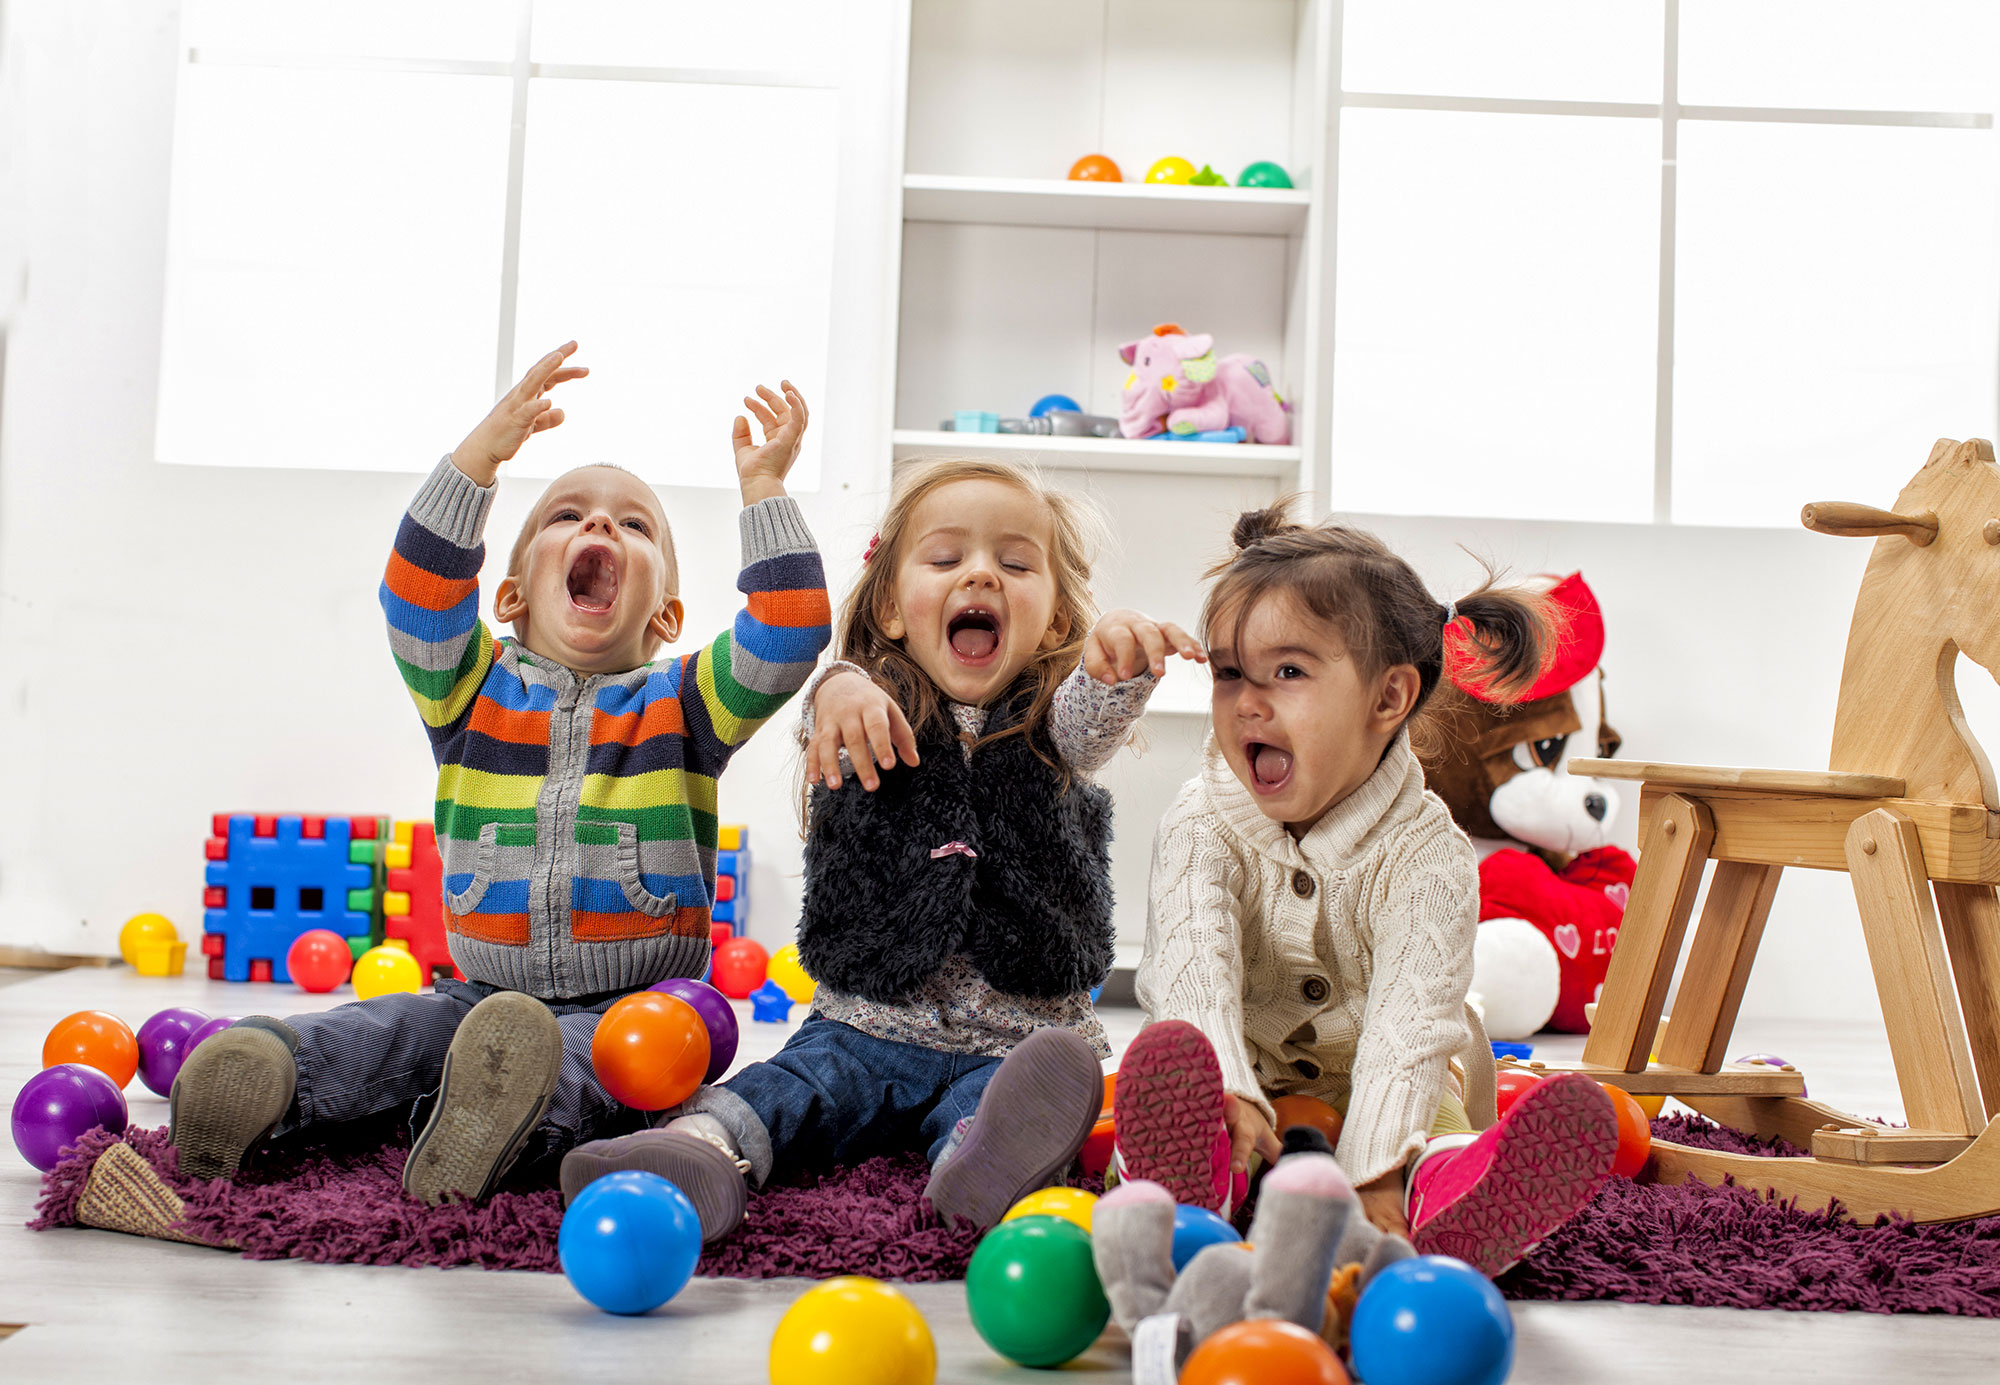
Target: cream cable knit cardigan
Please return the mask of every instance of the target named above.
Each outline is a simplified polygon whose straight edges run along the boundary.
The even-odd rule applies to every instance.
[[[1159,826],[1152,865],[1147,934],[1136,990],[1150,1020],[1179,1018],[1198,1025],[1216,1046],[1226,1090],[1273,1116],[1268,1097],[1297,1092],[1347,1106],[1337,1158],[1357,1185],[1397,1168],[1424,1143],[1447,1082],[1450,1058],[1465,1050],[1468,1111],[1476,1127],[1492,1124],[1492,1059],[1477,1017],[1467,1004],[1479,897],[1475,853],[1441,801],[1427,790],[1405,730],[1397,735],[1374,774],[1299,840],[1262,812],[1229,768],[1211,736],[1202,773],[1184,786]]]

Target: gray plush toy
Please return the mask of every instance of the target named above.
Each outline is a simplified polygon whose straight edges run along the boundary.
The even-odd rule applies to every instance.
[[[1317,1132],[1296,1128],[1286,1134],[1287,1153],[1263,1180],[1247,1243],[1212,1245],[1201,1250],[1177,1277],[1172,1262],[1174,1200],[1163,1186],[1144,1180],[1123,1183],[1100,1200],[1093,1212],[1092,1239],[1095,1264],[1115,1318],[1132,1339],[1134,1385],[1171,1385],[1191,1351],[1218,1329],[1248,1318],[1284,1318],[1340,1347],[1345,1317],[1360,1289],[1383,1267],[1414,1253],[1406,1239],[1381,1233],[1364,1217],[1350,1182]]]

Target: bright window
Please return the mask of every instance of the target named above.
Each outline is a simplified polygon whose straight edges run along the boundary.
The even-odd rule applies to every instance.
[[[1331,501],[1337,510],[1736,525],[1794,526],[1802,501],[1844,497],[1886,505],[1939,436],[1994,436],[2000,412],[2000,166],[1992,113],[2000,104],[2000,7],[1981,0],[1668,0],[1610,5],[1574,0],[1347,0],[1343,8]]]
[[[363,0],[331,8],[260,0],[189,0],[175,135],[157,454],[165,462],[425,471],[542,350],[575,336],[593,376],[564,390],[567,424],[523,453],[514,473],[545,476],[592,458],[612,458],[658,484],[733,485],[725,434],[748,386],[790,377],[817,403],[826,374],[840,111],[835,35],[826,7],[803,0],[718,4],[681,0]],[[790,481],[801,490],[818,485],[818,451],[811,437]]]

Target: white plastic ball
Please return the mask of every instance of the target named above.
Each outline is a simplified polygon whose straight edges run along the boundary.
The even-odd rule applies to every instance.
[[[1534,925],[1520,918],[1496,918],[1480,923],[1475,936],[1472,1000],[1480,1009],[1489,1038],[1500,1040],[1524,1040],[1540,1030],[1550,1019],[1561,995],[1560,962],[1555,948]]]

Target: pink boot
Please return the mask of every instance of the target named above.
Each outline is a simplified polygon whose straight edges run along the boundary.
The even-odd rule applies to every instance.
[[[1460,1148],[1435,1147],[1413,1169],[1408,1203],[1411,1240],[1419,1253],[1456,1256],[1493,1278],[1514,1264],[1584,1206],[1608,1178],[1617,1150],[1617,1116],[1610,1097],[1587,1075],[1568,1073],[1549,1077],[1529,1088],[1496,1124]]]
[[[1219,1065],[1211,1044],[1196,1026],[1176,1019],[1148,1024],[1133,1041],[1121,1061],[1114,1097],[1116,1140],[1114,1157],[1121,1179],[1146,1179],[1164,1185],[1177,1203],[1192,1204],[1227,1215],[1233,1200],[1229,1140],[1223,1121],[1225,1097]]]

